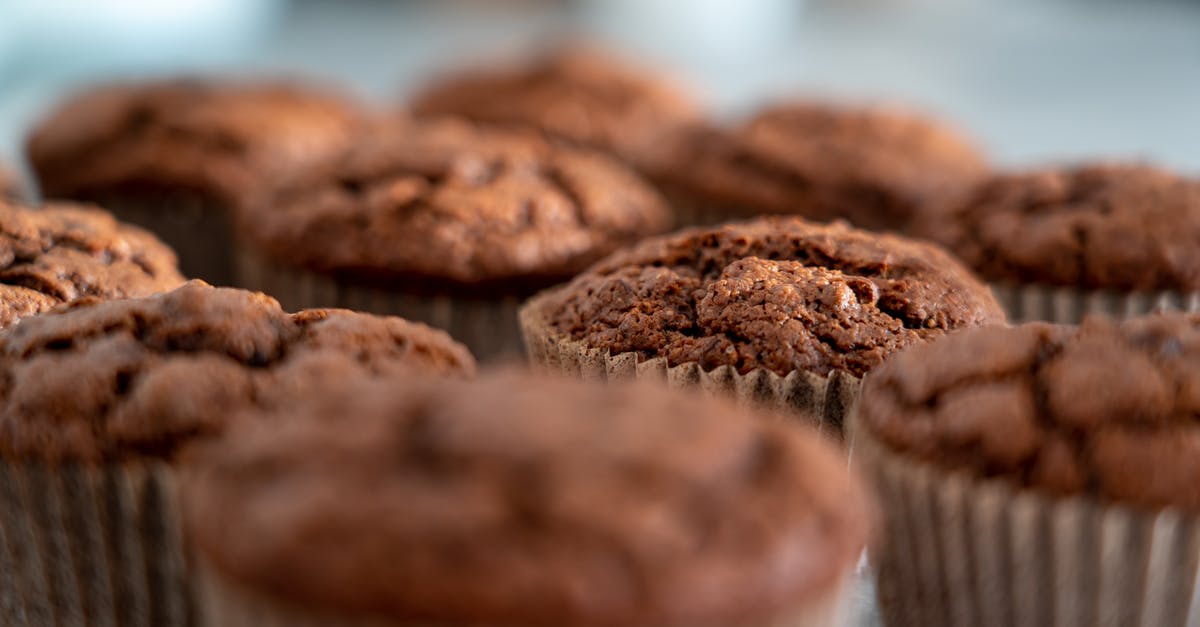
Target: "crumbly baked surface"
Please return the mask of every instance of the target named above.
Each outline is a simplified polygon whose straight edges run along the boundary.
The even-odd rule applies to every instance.
[[[986,172],[985,159],[968,139],[949,127],[910,112],[892,108],[854,108],[825,103],[799,101],[768,107],[733,129],[720,129],[699,125],[660,144],[655,177],[693,202],[714,204],[737,214],[792,214],[820,221],[844,219],[861,228],[903,230],[921,209],[963,192]]]
[[[67,100],[37,127],[28,141],[28,155],[46,198],[97,199],[122,191],[185,189],[209,195],[224,203],[237,202],[265,182],[295,167],[323,159],[348,144],[363,123],[361,111],[335,94],[288,84],[221,83],[196,80],[169,81],[102,86],[86,90]]]
[[[281,406],[300,394],[334,390],[355,377],[396,376],[413,371],[463,375],[473,372],[474,362],[468,352],[442,332],[394,317],[380,317],[340,310],[310,310],[288,315],[274,300],[262,294],[227,288],[214,288],[195,280],[173,291],[143,299],[80,302],[69,308],[30,318],[0,336],[0,455],[10,458],[92,462],[147,458],[173,459],[189,445],[220,433],[234,412],[249,406]]]
[[[1058,495],[1082,494],[1149,507],[1200,508],[1200,339],[1200,316],[1174,314],[1148,316],[1120,324],[1102,319],[1087,320],[1080,329],[1036,323],[1016,327],[972,330],[906,351],[872,373],[864,386],[859,407],[868,430],[901,455],[981,477],[995,477]]]
[[[636,352],[643,358],[665,357],[671,365],[696,362],[706,369],[729,365],[744,373],[760,367],[785,375],[794,369],[825,375],[837,369],[859,377],[897,350],[969,326],[1004,322],[1003,314],[988,290],[946,253],[927,243],[857,230],[843,224],[821,225],[794,218],[766,218],[714,228],[692,229],[649,240],[612,255],[566,285],[545,293],[530,304],[552,332],[613,353]]]
[[[868,534],[864,496],[841,456],[812,433],[780,420],[761,419],[721,402],[692,398],[649,386],[599,386],[501,372],[467,384],[413,380],[319,399],[286,416],[252,421],[201,457],[185,503],[186,525],[203,558],[243,591],[326,613],[368,613],[381,619],[444,624],[599,626],[630,625],[761,624],[832,589],[830,584],[853,569]]]
[[[1078,166],[997,176],[977,186],[964,200],[933,212],[923,219],[916,233],[939,241],[989,280],[1117,290],[1200,290],[1200,191],[1200,179],[1190,179],[1159,168],[1127,163]]]
[[[177,268],[175,254],[150,234],[136,227],[117,222],[112,216],[95,208],[65,203],[51,203],[36,209],[0,199],[0,328],[7,327],[27,316],[42,312],[61,304],[84,298],[108,299],[143,296],[177,287],[184,280]]]
[[[669,213],[657,193],[623,165],[602,154],[558,146],[527,132],[483,128],[461,120],[444,119],[400,124],[357,146],[333,167],[318,169],[279,190],[244,216],[244,231],[278,261],[322,271],[411,283],[428,282],[436,288],[467,287],[477,290],[490,286],[513,291],[519,285],[543,286],[568,278],[602,256],[645,235],[660,232],[669,226]]]
[[[432,84],[415,97],[411,110],[418,116],[454,115],[485,123],[529,127],[570,142],[611,152],[636,165],[641,165],[657,150],[656,143],[679,126],[700,119],[699,107],[687,92],[666,79],[591,49],[570,47],[550,52],[522,66],[485,68],[454,74]]]

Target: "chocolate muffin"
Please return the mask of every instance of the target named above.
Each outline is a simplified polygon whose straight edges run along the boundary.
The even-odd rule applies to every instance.
[[[867,537],[869,512],[861,490],[836,453],[812,433],[715,403],[651,387],[589,385],[501,373],[469,384],[412,380],[402,385],[374,386],[307,402],[299,412],[244,421],[248,428],[204,454],[186,490],[185,519],[189,537],[209,577],[211,615],[222,625],[291,625],[320,617],[321,625],[460,625],[831,625],[847,575],[852,573]]]
[[[690,229],[645,241],[602,260],[568,284],[544,292],[525,305],[521,314],[528,349],[534,361],[555,371],[592,376],[665,376],[675,385],[701,385],[808,411],[838,427],[859,379],[894,352],[961,328],[1004,321],[1002,312],[985,287],[941,249],[922,242],[857,230],[842,223],[822,225],[795,218],[765,218],[718,227]]]
[[[400,125],[352,148],[335,164],[301,173],[266,197],[244,216],[243,283],[277,296],[292,307],[334,305],[402,315],[446,328],[484,358],[520,351],[515,315],[518,301],[534,291],[567,279],[613,249],[666,229],[670,216],[658,195],[631,171],[602,154],[554,145],[533,134],[479,127],[463,121],[445,119]]]
[[[792,214],[819,221],[845,219],[859,227],[877,230],[903,230],[922,207],[960,193],[986,172],[985,159],[967,138],[941,123],[898,108],[842,106],[814,101],[799,101],[767,107],[731,129],[696,126],[662,143],[653,178],[663,186],[684,221],[708,223],[761,214]]]
[[[65,303],[87,298],[109,299],[145,296],[177,287],[184,281],[177,268],[175,254],[150,234],[138,228],[117,222],[112,216],[95,208],[65,203],[50,203],[38,209],[0,199],[0,328],[11,326],[22,318],[43,312]]]
[[[246,197],[285,171],[326,158],[346,146],[363,123],[359,109],[336,94],[284,83],[230,83],[195,80],[168,81],[104,86],[87,90],[67,100],[38,126],[28,141],[28,155],[45,197],[99,202],[123,219],[147,227],[180,252],[184,273],[224,285],[233,281],[231,214]]]
[[[1122,323],[1093,317],[1078,327],[1032,323],[1018,327],[973,330],[905,351],[874,371],[864,386],[855,424],[855,454],[874,475],[888,514],[888,533],[873,561],[879,566],[881,592],[897,601],[884,612],[898,624],[952,625],[970,616],[1008,617],[997,624],[1030,624],[1040,617],[1057,616],[1060,624],[1186,624],[1195,599],[1198,556],[1195,550],[1200,508],[1200,316],[1175,314],[1132,319]],[[943,576],[928,565],[944,563]]]
[[[527,127],[568,142],[609,152],[637,167],[645,167],[657,155],[659,143],[678,128],[700,120],[700,108],[686,91],[666,78],[634,66],[594,49],[576,46],[557,49],[514,67],[489,67],[455,74],[434,83],[417,94],[410,108],[418,116],[459,116],[482,123]]]
[[[1089,312],[1121,316],[1143,313],[1157,307],[1200,309],[1200,186],[1200,181],[1152,166],[1128,164],[1087,164],[1056,169],[999,174],[978,185],[962,200],[931,211],[920,220],[915,231],[946,246],[991,283],[1013,318],[1075,323]]]
[[[7,624],[97,623],[108,619],[119,625],[178,625],[199,623],[187,581],[177,518],[175,475],[186,468],[192,447],[220,435],[241,408],[272,407],[284,412],[300,394],[337,389],[353,378],[399,381],[416,373],[471,374],[475,364],[465,349],[440,332],[402,320],[336,310],[319,310],[288,314],[266,295],[191,282],[173,291],[142,299],[106,301],[86,300],[56,311],[29,318],[0,335],[0,536],[8,546],[0,595]]]

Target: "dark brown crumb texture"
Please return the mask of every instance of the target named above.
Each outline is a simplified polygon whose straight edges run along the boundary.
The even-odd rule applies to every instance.
[[[985,159],[969,141],[950,128],[914,114],[891,108],[854,108],[814,102],[793,102],[764,109],[744,123],[730,130],[697,126],[662,144],[661,169],[655,176],[696,202],[715,204],[748,216],[761,213],[794,214],[820,221],[844,218],[856,226],[874,229],[903,229],[920,209],[962,192],[986,172]]]
[[[250,406],[286,404],[291,396],[328,391],[357,376],[398,376],[409,370],[461,375],[473,372],[474,362],[468,352],[442,332],[397,318],[372,316],[341,310],[312,310],[293,314],[283,313],[277,302],[262,294],[191,282],[175,290],[148,298],[100,302],[92,300],[24,321],[0,337],[0,456],[90,462],[149,457],[171,459],[192,442],[219,434],[234,411]]]
[[[693,229],[647,241],[605,259],[566,286],[548,292],[534,303],[552,330],[596,348],[607,348],[611,353],[636,352],[644,359],[665,357],[671,365],[696,362],[706,369],[729,365],[744,373],[760,367],[784,375],[795,369],[825,375],[836,369],[859,377],[897,350],[962,327],[1003,322],[1003,314],[987,289],[947,254],[929,244],[852,229],[844,224],[820,225],[793,218],[770,218],[709,229]]]
[[[10,326],[20,319],[83,298],[113,299],[144,296],[176,287],[184,281],[177,268],[175,254],[150,234],[136,227],[119,223],[110,215],[97,209],[64,203],[51,203],[37,209],[0,200],[0,328]]]
[[[699,118],[699,108],[689,95],[666,79],[628,65],[595,50],[574,47],[558,50],[516,68],[489,68],[452,75],[430,86],[415,97],[412,107],[418,116],[454,115],[484,123],[522,126],[539,130],[550,136],[613,153],[636,165],[642,165],[664,135]]]
[[[1091,165],[998,176],[978,186],[964,201],[930,212],[915,231],[944,245],[989,280],[1023,283],[1036,283],[1084,288],[1128,290],[1200,290],[1200,181],[1146,165]]]
[[[1198,315],[1152,315],[1120,324],[1102,319],[1086,320],[1081,328],[1040,324],[973,330],[907,351],[875,371],[865,384],[860,407],[867,428],[889,446],[912,458],[982,477],[995,477],[1060,496],[1083,494],[1152,508],[1177,506],[1191,510],[1200,508],[1200,321]]]
[[[727,405],[648,387],[597,386],[504,373],[466,384],[416,381],[322,398],[278,419],[252,420],[202,457],[185,503],[186,524],[203,557],[242,589],[301,607],[415,624],[603,626],[729,624],[766,624],[796,605],[829,591],[834,580],[852,570],[867,536],[867,509],[861,488],[848,474],[844,459],[813,434],[777,420],[759,420]]]
[[[316,169],[272,194],[244,217],[244,230],[278,260],[322,271],[463,286],[532,284],[544,286],[571,276],[605,254],[644,235],[660,232],[670,224],[667,209],[655,192],[631,171],[603,154],[551,145],[534,134],[473,126],[463,121],[445,119],[402,124],[358,145],[333,167]]]

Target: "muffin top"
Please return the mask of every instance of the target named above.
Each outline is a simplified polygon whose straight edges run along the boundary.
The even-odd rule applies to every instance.
[[[309,403],[285,420],[261,420],[205,451],[185,501],[186,527],[207,562],[242,588],[283,602],[416,623],[449,624],[599,626],[761,623],[829,590],[836,579],[852,570],[867,536],[867,508],[860,485],[847,473],[844,459],[812,433],[779,420],[760,419],[723,402],[693,398],[653,386],[591,385],[501,372],[468,384],[424,381],[372,387]]]
[[[234,201],[278,172],[321,159],[346,145],[361,122],[359,111],[336,95],[289,84],[246,84],[178,80],[91,88],[68,100],[39,125],[28,141],[29,158],[47,197],[87,197],[115,190],[185,188],[213,195],[223,201]]]
[[[310,310],[288,315],[267,295],[192,282],[175,290],[147,298],[100,302],[93,299],[23,321],[0,337],[0,457],[90,462],[134,459],[174,459],[186,446],[219,433],[236,410],[253,405],[282,405],[301,392],[334,389],[351,376],[398,376],[411,370],[460,375],[472,373],[475,365],[468,352],[442,332],[397,318],[380,317],[340,310]]]
[[[1177,506],[1200,510],[1200,325],[1198,315],[1152,315],[1119,323],[1093,317],[1079,328],[1033,323],[1018,327],[975,329],[906,351],[872,373],[864,386],[860,408],[865,427],[890,448],[927,463],[981,477],[993,477],[1058,495],[1086,494],[1097,498],[1149,507]]]
[[[614,354],[636,351],[643,359],[665,357],[671,366],[696,361],[705,369],[730,366],[743,373],[762,367],[782,375],[797,369],[824,376],[835,370],[861,376],[895,351],[962,327],[1003,322],[1003,314],[988,290],[945,252],[926,243],[853,229],[842,223],[823,225],[781,216],[705,229],[688,229],[672,235],[650,239],[603,260],[565,286],[544,293],[528,305],[528,311],[557,333]]]
[[[893,108],[855,108],[815,102],[794,102],[766,108],[735,128],[727,130],[698,126],[662,144],[661,168],[655,175],[703,202],[713,202],[752,214],[769,213],[794,214],[821,221],[843,218],[860,227],[875,229],[902,229],[921,207],[962,191],[985,172],[985,161],[975,147],[953,129],[915,114]]]
[[[330,167],[315,168],[273,192],[244,216],[244,231],[277,260],[318,270],[420,284],[426,282],[438,289],[469,287],[473,293],[490,286],[509,291],[521,283],[536,288],[570,277],[603,255],[642,236],[663,231],[670,221],[667,209],[656,193],[623,165],[602,154],[554,145],[532,133],[484,128],[460,120],[442,119],[400,124],[356,146]]]
[[[989,280],[1101,289],[1136,290],[1200,290],[1200,181],[1149,166],[1128,164],[1101,164],[996,176],[978,185],[963,201],[930,212],[915,230],[943,244]]]
[[[553,51],[519,67],[492,67],[453,75],[428,87],[415,98],[412,108],[416,115],[455,115],[485,123],[531,127],[558,138],[614,153],[632,163],[640,165],[662,136],[682,124],[689,124],[700,117],[699,107],[686,92],[666,79],[608,56],[594,49],[568,47]]]
[[[20,319],[83,298],[111,299],[143,296],[176,287],[184,281],[177,268],[175,255],[169,248],[142,229],[117,222],[110,214],[97,209],[66,203],[49,203],[37,209],[0,199],[0,328],[10,326]]]

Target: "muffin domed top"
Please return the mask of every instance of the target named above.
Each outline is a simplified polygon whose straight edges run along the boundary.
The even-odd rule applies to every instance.
[[[214,288],[195,280],[173,291],[142,299],[80,302],[71,307],[26,319],[0,337],[0,456],[92,462],[138,458],[172,458],[188,445],[219,433],[234,412],[247,406],[285,403],[298,392],[338,387],[338,383],[353,376],[392,375],[412,370],[461,375],[473,372],[474,362],[468,352],[442,332],[396,318],[371,316],[342,310],[310,310],[288,315],[266,295],[228,288]]]
[[[662,144],[659,170],[655,174],[694,195],[753,214],[762,213],[794,214],[820,221],[844,218],[859,227],[877,229],[902,229],[920,208],[960,192],[985,172],[985,160],[968,140],[947,126],[898,108],[838,106],[826,103],[797,101],[766,108],[730,131],[697,126]]]
[[[972,330],[905,351],[874,372],[864,385],[860,407],[864,427],[890,448],[918,460],[981,477],[994,477],[1059,495],[1087,494],[1106,500],[1151,507],[1177,506],[1200,510],[1200,316],[1175,314],[1149,316],[1119,323],[1093,317],[1079,328],[1033,323],[1017,327]]]
[[[65,203],[51,203],[35,209],[0,199],[0,328],[10,326],[21,318],[45,311],[61,304],[89,297],[104,299],[138,297],[174,288],[184,281],[177,268],[175,254],[149,233],[139,228],[117,222],[110,214],[94,208]]]
[[[279,172],[324,158],[346,145],[362,122],[357,108],[333,94],[289,84],[220,83],[197,80],[170,81],[106,86],[85,91],[68,100],[39,125],[28,141],[29,157],[47,197],[78,196],[118,188],[146,186],[175,186],[192,188],[232,200]]]
[[[663,231],[669,222],[668,211],[657,194],[627,168],[603,154],[553,145],[532,133],[478,127],[455,119],[403,123],[355,147],[332,167],[315,169],[272,193],[244,216],[245,231],[277,259],[320,270],[477,288],[495,284],[507,290],[518,284],[541,286],[567,278],[601,256],[644,235]]]
[[[412,110],[418,115],[455,115],[485,123],[527,126],[568,141],[614,153],[634,164],[641,164],[646,154],[664,134],[699,117],[699,108],[686,93],[663,78],[626,64],[593,49],[569,47],[554,51],[519,67],[482,69],[453,75],[430,86],[415,98]]]
[[[429,624],[609,626],[616,625],[764,624],[793,605],[828,591],[837,578],[852,570],[868,533],[865,494],[847,472],[844,459],[812,433],[780,420],[764,420],[719,401],[691,398],[660,388],[536,379],[505,372],[467,384],[413,380],[401,385],[375,386],[306,404],[285,419],[252,421],[201,457],[185,503],[186,526],[205,560],[244,589],[296,604]]]
[[[553,331],[594,348],[607,348],[611,353],[636,352],[646,359],[664,357],[672,365],[696,361],[706,369],[729,365],[744,373],[761,367],[783,375],[795,369],[824,375],[837,370],[860,376],[899,349],[965,326],[1003,322],[1003,314],[988,290],[940,248],[921,242],[853,229],[841,223],[819,225],[796,218],[769,218],[706,229],[691,229],[646,241],[606,258],[567,285],[544,293],[526,307]]]
[[[919,234],[939,241],[989,280],[1118,290],[1200,289],[1200,182],[1152,166],[1104,163],[996,176],[978,186],[960,202],[930,212],[917,228]]]

